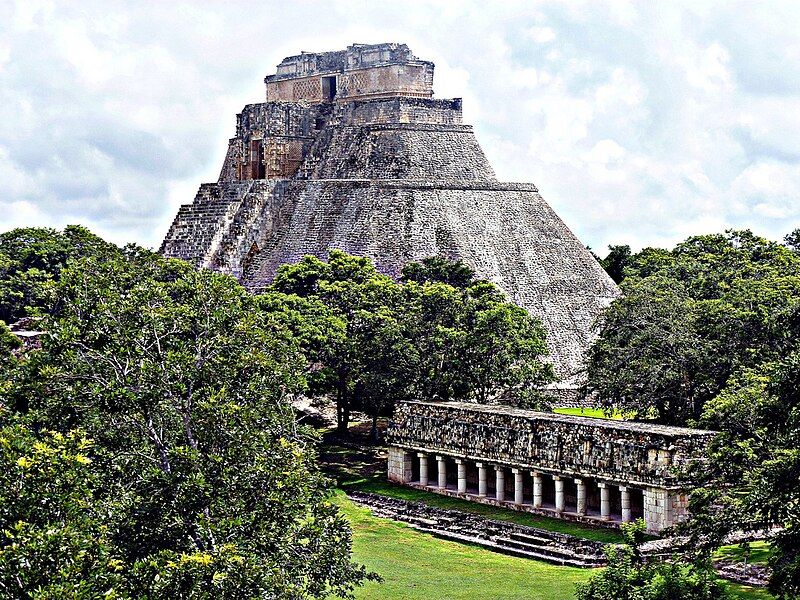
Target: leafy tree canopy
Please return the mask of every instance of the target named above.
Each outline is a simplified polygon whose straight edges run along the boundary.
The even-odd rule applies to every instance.
[[[782,355],[793,342],[786,335],[785,320],[800,298],[800,258],[784,246],[759,238],[748,231],[731,231],[726,234],[692,237],[671,251],[646,249],[631,258],[622,287],[624,296],[611,305],[600,324],[599,338],[588,353],[588,392],[595,394],[604,408],[615,405],[642,418],[654,418],[662,423],[685,424],[698,420],[706,402],[721,391],[731,376],[738,371]]]
[[[70,259],[88,256],[114,255],[120,252],[117,247],[106,242],[81,226],[68,226],[61,232],[45,228],[22,228],[0,234],[0,320],[12,323],[28,314],[28,307],[48,308],[56,299],[50,284],[58,278],[61,271]]]
[[[645,528],[644,521],[622,525],[627,543],[623,546],[611,546],[606,550],[610,565],[579,586],[576,595],[577,600],[723,600],[731,597],[724,583],[719,580],[712,566],[707,562],[686,562],[679,559],[650,561],[643,560],[638,549]]]
[[[346,433],[352,407],[363,409],[373,416],[373,426],[379,414],[386,414],[396,401],[408,399],[437,400],[472,399],[482,402],[504,395],[517,402],[537,401],[536,388],[552,380],[552,368],[541,360],[547,352],[544,328],[524,310],[510,304],[496,286],[476,279],[473,272],[463,263],[452,263],[440,258],[431,258],[407,266],[399,283],[379,273],[368,259],[350,256],[340,251],[332,251],[327,262],[308,256],[295,264],[280,267],[271,289],[278,293],[295,295],[327,307],[338,328],[338,333],[309,353],[325,375],[316,379],[327,383],[336,396],[339,430]]]
[[[297,425],[288,398],[306,387],[306,370],[297,330],[313,338],[318,328],[303,326],[297,298],[253,298],[232,279],[132,247],[120,256],[70,258],[53,285],[58,301],[41,323],[48,332],[41,349],[18,365],[20,383],[5,392],[0,402],[9,418],[0,443],[6,450],[2,472],[20,483],[1,487],[15,498],[9,503],[3,497],[0,527],[0,584],[14,590],[14,597],[73,597],[268,598],[319,598],[348,593],[368,575],[350,560],[350,528],[327,499],[326,483],[316,467],[315,434]],[[16,576],[21,563],[38,565],[24,580]],[[27,510],[36,503],[51,506],[53,514]],[[45,580],[54,588],[44,596],[39,591]]]
[[[621,287],[625,295],[610,306],[600,326],[599,336],[588,354],[588,389],[606,409],[616,406],[643,418],[653,418],[662,423],[697,425],[722,432],[711,447],[710,458],[695,475],[700,485],[690,496],[693,517],[686,529],[698,549],[707,551],[721,544],[724,536],[732,531],[781,529],[773,541],[771,590],[781,599],[800,596],[800,458],[800,344],[800,256],[789,247],[759,238],[748,231],[730,231],[725,234],[692,237],[672,250],[646,249],[630,258]]]

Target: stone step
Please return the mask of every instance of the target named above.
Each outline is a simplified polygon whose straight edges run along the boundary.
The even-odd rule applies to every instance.
[[[598,567],[606,563],[603,551],[604,544],[574,537],[567,534],[556,533],[497,520],[488,519],[479,515],[429,506],[423,503],[408,501],[371,494],[352,492],[349,496],[357,503],[370,509],[375,516],[406,523],[412,527],[443,539],[479,545],[488,549],[510,555],[550,562],[556,564],[583,567]]]
[[[545,537],[540,535],[535,535],[519,532],[511,532],[510,538],[516,541],[533,545],[545,545],[553,543],[553,539],[549,537]]]
[[[576,561],[588,566],[601,566],[605,564],[604,557],[581,554],[553,545],[547,545],[529,544],[505,537],[497,537],[493,541],[498,545],[503,547],[539,555],[550,557],[554,562],[562,561]]]
[[[604,562],[598,562],[577,557],[560,557],[535,549],[520,549],[500,544],[493,541],[453,532],[421,527],[416,527],[416,529],[442,539],[464,543],[474,544],[506,555],[535,560],[566,566],[582,568],[603,566]]]

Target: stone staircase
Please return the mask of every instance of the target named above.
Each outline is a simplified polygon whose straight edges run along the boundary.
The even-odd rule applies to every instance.
[[[448,540],[479,545],[490,550],[512,556],[545,561],[554,564],[584,568],[602,567],[606,564],[603,543],[586,540],[568,535],[491,519],[459,511],[436,508],[420,503],[390,498],[378,495],[359,492],[349,492],[348,496],[356,503],[369,509],[376,516],[403,522],[420,531]]]

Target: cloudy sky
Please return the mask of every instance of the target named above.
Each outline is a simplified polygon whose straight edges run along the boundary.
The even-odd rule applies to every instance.
[[[601,250],[608,244],[669,245],[690,235],[746,227],[775,240],[800,225],[800,4],[789,2],[498,2],[305,1],[258,2],[152,2],[0,0],[0,231],[23,225],[85,224],[108,239],[158,247],[179,204],[190,202],[200,182],[215,181],[240,107],[263,99],[263,79],[286,54],[338,49],[352,43],[406,42],[419,57],[436,62],[435,92],[438,97],[464,97],[465,121],[472,124],[500,179],[533,182],[583,242]]]

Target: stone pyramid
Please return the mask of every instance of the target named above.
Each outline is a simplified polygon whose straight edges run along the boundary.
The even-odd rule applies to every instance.
[[[516,303],[540,318],[546,327],[552,359],[564,387],[574,387],[583,353],[592,339],[593,321],[619,292],[612,280],[539,194],[533,183],[499,183],[470,126],[462,123],[461,99],[433,99],[433,63],[416,58],[405,44],[353,45],[343,51],[301,54],[283,59],[275,74],[266,77],[266,102],[247,105],[237,117],[236,136],[232,139],[217,183],[202,184],[193,202],[180,207],[160,251],[237,277],[250,290],[257,291],[270,283],[280,265],[310,254],[324,258],[331,248],[372,258],[380,271],[396,277],[405,263],[435,255],[462,259],[481,276],[497,284]]]

